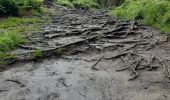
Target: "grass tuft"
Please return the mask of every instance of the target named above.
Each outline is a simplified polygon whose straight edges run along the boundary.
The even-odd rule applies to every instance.
[[[36,58],[38,58],[42,57],[42,51],[39,49],[38,49],[33,52],[33,56]]]
[[[136,20],[150,26],[152,26],[159,29],[163,32],[170,34],[170,2],[169,0],[126,0],[124,4],[109,12],[109,15],[113,15],[119,17],[119,18],[123,18],[131,20]]]
[[[95,1],[97,0],[56,0],[57,3],[63,5],[63,6],[67,6],[73,8],[81,8],[85,9],[94,8],[98,8],[99,6],[97,2]]]
[[[14,49],[17,44],[24,43],[25,41],[25,40],[21,35],[21,34],[10,32],[6,32],[0,35],[0,52],[6,52],[10,50]]]

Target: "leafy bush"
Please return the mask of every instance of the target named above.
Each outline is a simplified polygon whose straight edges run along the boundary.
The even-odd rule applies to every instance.
[[[42,5],[41,1],[39,0],[15,0],[20,8],[22,8],[28,10],[34,9],[35,10],[40,10],[40,9]]]
[[[1,12],[5,13],[5,9],[4,11],[5,8],[1,5],[0,6],[0,12]]]
[[[118,7],[114,10],[113,10],[108,14],[112,15],[116,15],[117,17],[124,18],[132,20],[137,20],[147,25],[155,27],[161,30],[162,31],[170,34],[170,4],[170,0],[126,0],[126,2],[122,5]]]
[[[1,5],[0,9],[1,7],[0,14],[3,14],[8,15],[6,14],[11,15],[18,15],[18,8],[17,3],[13,0],[0,0],[0,5]]]
[[[7,15],[19,15],[20,10],[22,13],[23,11],[26,12],[33,10],[40,11],[42,5],[41,0],[0,0],[0,14]]]

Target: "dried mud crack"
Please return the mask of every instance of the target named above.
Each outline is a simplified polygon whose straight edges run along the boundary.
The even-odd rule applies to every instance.
[[[58,13],[54,18],[52,23],[48,27],[44,28],[44,32],[40,33],[34,34],[28,38],[30,42],[24,45],[19,45],[17,49],[10,53],[16,54],[16,58],[11,61],[9,60],[10,65],[7,66],[6,69],[1,72],[0,77],[0,100],[169,100],[170,87],[169,86],[170,71],[169,66],[170,62],[170,44],[167,39],[167,36],[159,31],[137,23],[133,21],[119,20],[113,17],[107,16],[104,11],[95,11],[73,10],[71,11]]]

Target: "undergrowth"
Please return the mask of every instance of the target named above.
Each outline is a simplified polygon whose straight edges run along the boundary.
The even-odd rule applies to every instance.
[[[47,24],[51,22],[51,20],[50,16],[52,16],[52,12],[53,13],[51,9],[45,9],[44,7],[44,11],[35,16],[36,15],[32,16],[34,15],[19,17],[13,17],[13,16],[1,18],[0,21],[0,62],[2,62],[2,58],[5,58],[11,50],[15,49],[18,44],[28,43],[26,37],[28,37],[37,32],[38,32],[42,31],[42,26],[46,26]]]
[[[25,41],[23,37],[19,34],[11,31],[12,32],[9,31],[7,32],[6,32],[0,35],[0,52],[6,52],[10,50],[14,49],[17,44],[24,43]]]
[[[40,0],[0,0],[0,16],[6,16],[10,15],[17,16],[22,16],[26,14],[27,16],[28,14],[29,13],[41,12],[42,5],[42,1]]]
[[[119,18],[123,18],[131,20],[136,20],[150,26],[152,26],[159,29],[163,32],[168,33],[170,36],[170,0],[126,0],[124,4],[109,12],[109,15],[113,15],[119,17]]]
[[[61,5],[66,6],[73,8],[81,8],[85,9],[94,8],[98,8],[99,6],[96,1],[97,0],[56,0],[57,3]]]

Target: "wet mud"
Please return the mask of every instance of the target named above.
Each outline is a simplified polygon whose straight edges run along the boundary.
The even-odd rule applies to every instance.
[[[17,56],[10,65],[6,66],[5,70],[1,71],[0,76],[0,100],[169,100],[170,86],[169,59],[170,61],[170,43],[168,42],[166,34],[162,33],[155,29],[145,26],[133,21],[118,20],[105,14],[105,11],[94,11],[74,10],[67,12],[61,12],[56,15],[50,25],[44,28],[44,32],[34,34],[27,38],[31,41],[25,45],[21,45],[15,50],[11,52],[17,55]],[[37,49],[41,50],[42,56],[37,58],[34,54]]]

